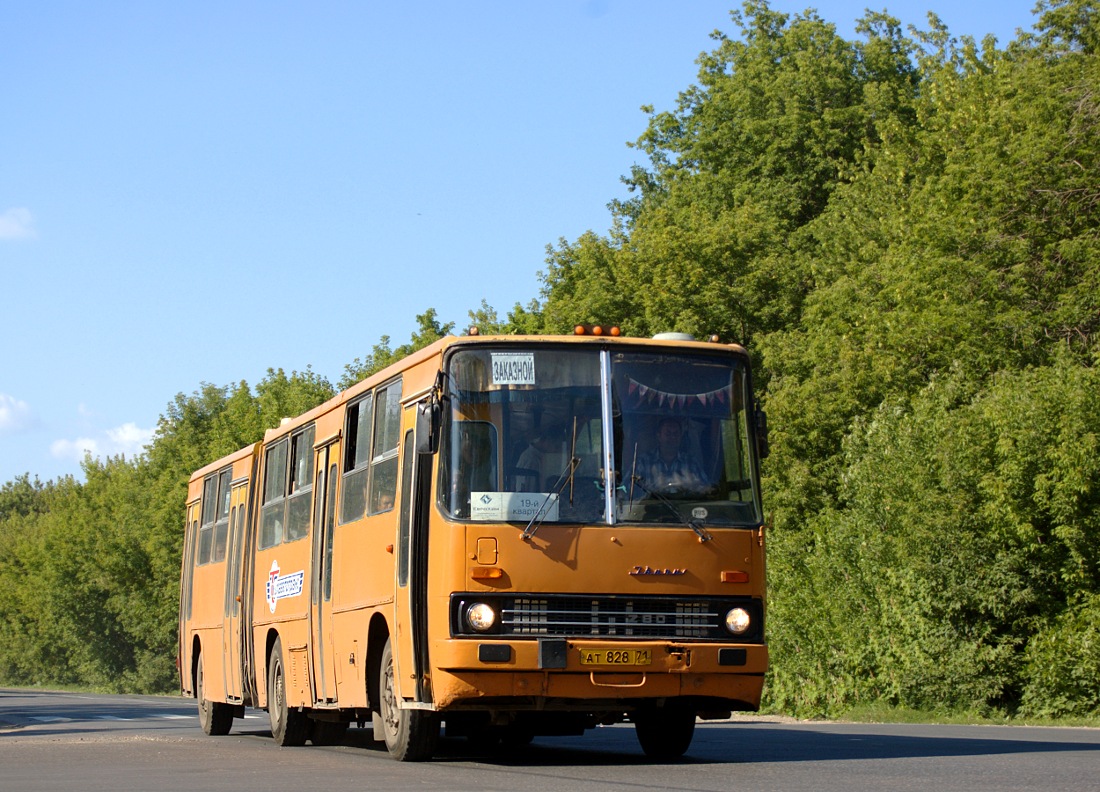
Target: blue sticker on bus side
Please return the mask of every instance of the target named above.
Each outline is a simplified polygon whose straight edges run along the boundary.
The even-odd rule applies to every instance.
[[[272,615],[276,610],[278,600],[298,596],[302,593],[304,581],[304,571],[300,571],[284,576],[280,575],[281,570],[276,559],[272,564],[266,585],[266,600]]]

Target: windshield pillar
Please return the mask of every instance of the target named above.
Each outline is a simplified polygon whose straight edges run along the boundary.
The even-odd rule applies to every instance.
[[[616,468],[613,456],[614,448],[614,425],[612,405],[612,387],[611,354],[609,350],[602,350],[600,356],[601,382],[602,449],[601,474],[603,481],[605,519],[608,524],[616,524],[616,489],[618,484]]]

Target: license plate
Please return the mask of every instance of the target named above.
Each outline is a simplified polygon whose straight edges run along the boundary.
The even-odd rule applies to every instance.
[[[628,666],[649,665],[652,660],[652,653],[650,649],[595,648],[595,649],[580,649],[580,661],[582,665]]]

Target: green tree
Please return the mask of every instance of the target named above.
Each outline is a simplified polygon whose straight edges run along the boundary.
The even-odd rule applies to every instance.
[[[373,374],[382,370],[412,353],[450,334],[454,328],[454,322],[440,324],[435,308],[429,308],[426,312],[417,316],[418,329],[412,335],[409,342],[393,350],[390,345],[390,337],[386,335],[382,336],[378,344],[374,345],[370,354],[363,358],[356,358],[351,364],[347,364],[338,385],[339,390],[344,390]]]
[[[328,380],[318,375],[308,368],[303,372],[293,372],[288,377],[282,369],[268,369],[266,377],[257,385],[255,398],[260,423],[264,430],[278,426],[283,418],[296,416],[324,402],[337,393]]]
[[[736,35],[714,34],[715,48],[700,55],[698,83],[681,93],[674,111],[653,113],[635,145],[649,160],[626,177],[632,197],[611,204],[611,229],[548,247],[538,300],[515,306],[504,321],[484,301],[469,317],[484,333],[567,333],[577,323],[618,323],[630,336],[674,329],[749,343],[772,425],[772,455],[765,465],[765,500],[775,528],[769,535],[770,706],[804,714],[835,713],[859,703],[1049,715],[1095,713],[1100,700],[1095,645],[1100,616],[1100,380],[1100,247],[1098,15],[1095,0],[1040,2],[1036,30],[999,49],[993,40],[954,39],[936,17],[906,38],[893,17],[869,12],[858,24],[859,41],[847,41],[813,11],[791,16],[754,1],[732,14]],[[110,689],[170,689],[186,480],[193,470],[261,438],[265,430],[332,397],[333,387],[317,374],[270,370],[259,385],[202,386],[170,403],[144,456],[86,461],[84,484],[71,479],[43,484],[24,475],[0,489],[0,674],[6,681],[87,683]],[[346,388],[453,331],[429,308],[408,343],[393,349],[388,335],[346,368],[338,387]]]
[[[900,704],[1012,711],[1028,688],[1026,658],[1039,612],[1081,637],[1091,628],[1072,598],[1093,585],[1084,576],[1056,585],[1051,571],[1084,554],[1077,540],[1018,537],[1002,529],[1040,506],[1038,495],[1007,511],[976,472],[994,464],[998,481],[1010,481],[1010,467],[997,456],[997,440],[1010,436],[1068,477],[1068,471],[1008,408],[1023,397],[1002,379],[1034,370],[1032,406],[1060,416],[1072,403],[1072,393],[1049,382],[1095,364],[1100,298],[1097,199],[1096,8],[1087,0],[1040,5],[1039,30],[999,50],[993,40],[954,39],[935,16],[910,38],[885,14],[869,14],[858,24],[862,42],[847,42],[812,12],[791,17],[754,2],[733,15],[739,36],[716,35],[717,49],[700,57],[699,84],[683,92],[675,111],[653,114],[637,145],[650,159],[627,178],[634,197],[613,205],[613,226],[606,238],[590,233],[550,250],[537,317],[548,330],[613,316],[633,335],[668,329],[718,334],[751,343],[772,422],[773,455],[766,466],[766,500],[773,517],[770,587],[775,702],[807,711],[825,711],[878,698]],[[1090,448],[1088,424],[1070,421],[1059,436],[1063,447]],[[1088,537],[1096,505],[1087,497],[1075,507],[1074,530]],[[951,556],[928,555],[948,535],[953,543]],[[1088,465],[1076,486],[1089,488],[1095,474]],[[836,599],[855,604],[854,614],[832,607]]]
[[[10,516],[21,517],[44,512],[46,508],[45,497],[47,487],[36,476],[32,482],[29,472],[16,477],[13,481],[6,482],[0,489],[0,521]]]
[[[815,539],[793,559],[778,557],[790,579],[780,581],[769,616],[782,625],[772,644],[781,661],[770,691],[778,706],[808,712],[835,712],[852,703],[880,700],[914,708],[1014,712],[1028,694],[1030,711],[1066,710],[1066,690],[1088,691],[1080,702],[1097,701],[1100,687],[1087,673],[1096,663],[1087,651],[1059,659],[1067,683],[1051,693],[1061,703],[1045,710],[1037,691],[1057,688],[1039,658],[1051,660],[1051,636],[1082,640],[1091,628],[1089,605],[1100,587],[1100,373],[1064,354],[1053,365],[1001,374],[982,387],[958,373],[937,377],[914,397],[894,397],[860,422],[845,444],[840,507],[823,510],[809,523]],[[822,608],[824,601],[851,603],[845,608]]]
[[[188,477],[193,470],[260,438],[284,416],[302,413],[334,395],[328,382],[310,371],[288,375],[281,370],[270,370],[253,395],[246,383],[224,388],[206,385],[190,396],[180,394],[170,403],[145,454],[134,459],[85,460],[83,484],[71,479],[44,486],[23,477],[0,491],[0,581],[8,595],[0,605],[0,679],[26,683],[77,683],[115,691],[165,691],[175,686],[176,622],[184,505]]]
[[[922,57],[923,80],[916,125],[886,135],[872,167],[864,167],[836,191],[828,209],[808,227],[820,257],[813,264],[817,286],[807,298],[800,324],[760,340],[775,383],[768,400],[781,431],[778,438],[781,518],[801,519],[829,501],[841,441],[855,417],[872,409],[890,394],[915,392],[937,371],[958,370],[977,381],[1000,370],[1046,363],[1062,343],[1087,358],[1094,346],[1100,306],[1096,208],[1088,175],[1098,167],[1097,106],[1092,97],[1098,75],[1096,59],[1045,44],[994,50],[990,41],[981,52],[970,41],[954,42],[939,27],[922,39],[933,48]]]
[[[541,309],[546,328],[560,331],[579,321],[617,321],[629,334],[644,335],[669,329],[751,343],[759,336],[797,326],[806,295],[813,285],[813,240],[803,229],[824,211],[842,179],[860,162],[869,168],[877,146],[886,132],[913,117],[918,75],[909,58],[915,46],[900,34],[898,21],[883,14],[869,14],[859,25],[866,42],[847,42],[812,11],[794,17],[774,11],[764,2],[749,2],[731,15],[740,35],[713,34],[718,47],[700,56],[699,83],[681,93],[675,111],[650,113],[648,128],[635,144],[649,159],[650,168],[636,167],[626,181],[636,196],[613,205],[613,229],[607,238],[590,233],[548,251]]]

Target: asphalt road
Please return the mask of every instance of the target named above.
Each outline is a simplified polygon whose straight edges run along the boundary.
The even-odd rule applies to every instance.
[[[444,740],[436,760],[421,764],[397,764],[363,732],[352,730],[341,746],[278,748],[270,738],[265,713],[249,711],[227,737],[207,737],[200,731],[193,701],[169,697],[111,696],[0,689],[0,792],[37,792],[41,790],[121,791],[358,789],[365,790],[591,790],[813,790],[817,792],[852,792],[858,790],[991,790],[1100,791],[1100,729],[816,723],[790,722],[764,716],[699,725],[689,754],[679,763],[659,764],[646,761],[629,726],[599,728],[577,738],[540,738],[524,752],[492,756],[477,755],[465,740]]]

